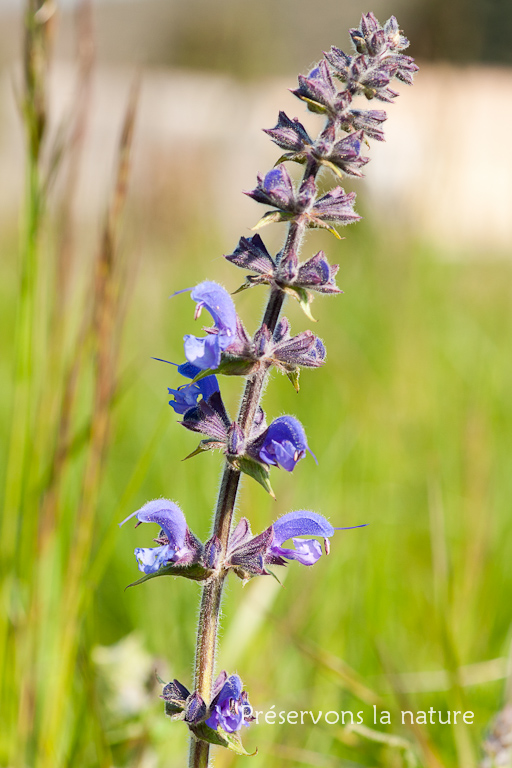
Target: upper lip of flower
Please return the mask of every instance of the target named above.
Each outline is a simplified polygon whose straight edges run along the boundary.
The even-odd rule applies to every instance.
[[[201,549],[199,542],[190,534],[183,512],[176,503],[166,499],[157,499],[146,503],[142,508],[132,513],[120,523],[121,526],[136,515],[138,521],[137,525],[144,522],[157,523],[165,534],[155,540],[161,544],[157,547],[151,548],[137,548],[135,552],[139,565],[139,569],[146,574],[154,573],[167,563],[186,564],[196,561],[199,557]]]
[[[215,326],[206,337],[198,337],[188,334],[184,337],[185,355],[188,361],[203,370],[210,368],[214,369],[219,366],[222,352],[226,349],[236,340],[238,327],[236,309],[229,293],[220,285],[212,281],[204,281],[191,289],[191,297],[196,303],[195,318],[199,317],[203,307],[211,314]]]

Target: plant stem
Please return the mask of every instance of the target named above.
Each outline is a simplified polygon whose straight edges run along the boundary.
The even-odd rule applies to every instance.
[[[222,592],[225,576],[225,572],[220,572],[204,585],[201,602],[196,651],[195,672],[195,689],[208,705],[211,700],[211,696]],[[213,533],[220,539],[223,553],[227,550],[240,478],[240,471],[234,469],[226,463],[223,474],[217,503]],[[240,408],[238,423],[247,437],[262,395],[264,383],[270,366],[263,365],[247,381]],[[284,301],[285,295],[279,288],[272,288],[262,322],[273,333],[276,327]],[[209,744],[196,740],[192,735],[190,749],[189,768],[208,768]],[[306,228],[305,223],[299,219],[291,223],[283,251],[283,255],[293,249],[298,250]]]

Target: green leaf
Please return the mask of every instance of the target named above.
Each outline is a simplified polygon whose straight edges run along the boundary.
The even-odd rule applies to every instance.
[[[307,158],[304,153],[287,153],[283,155],[275,162],[274,167],[284,162],[289,161],[296,162],[303,165],[307,163]]]
[[[191,381],[190,383],[193,384],[206,377],[210,375],[215,375],[213,374],[217,373],[218,369],[208,369],[201,370]]]
[[[318,102],[301,95],[297,96],[306,103],[309,111],[319,114],[325,114],[327,111],[326,107]]]
[[[178,705],[170,701],[165,701],[165,714],[169,717],[174,721],[184,720],[185,716],[185,712],[184,707]]]
[[[182,461],[184,461],[195,456],[207,451],[217,449],[221,449],[225,447],[224,443],[220,442],[219,440],[213,439],[203,439],[199,444],[197,448],[191,453],[186,456]]]
[[[335,236],[339,240],[343,239],[336,229],[322,220],[310,215],[308,216],[309,222],[309,226],[312,228],[316,228],[325,229]]]
[[[193,732],[197,739],[216,745],[225,747],[239,755],[248,756],[253,756],[257,754],[257,750],[253,753],[248,753],[243,746],[238,732],[228,733],[219,727],[218,730],[213,730],[203,722],[193,726],[189,726],[191,731]]]
[[[299,383],[300,369],[298,366],[293,369],[287,372],[286,374],[288,378],[291,382],[295,389],[298,394],[300,388]]]
[[[340,179],[341,179],[345,178],[341,170],[335,164],[328,160],[324,159],[320,159],[320,163],[334,172]]]
[[[197,376],[192,379],[191,383],[195,383],[209,375],[248,375],[251,371],[255,364],[255,360],[249,360],[228,355],[224,353],[219,366],[215,369],[207,369],[197,374]]]
[[[270,483],[270,471],[268,466],[248,456],[239,456],[235,457],[227,457],[232,466],[256,480],[274,499],[276,498]]]
[[[246,282],[242,284],[239,288],[232,292],[232,295],[235,295],[244,291],[252,287],[257,283],[250,281],[246,278]]]
[[[252,372],[255,366],[259,365],[257,361],[228,356],[225,353],[217,370],[218,374],[229,375],[240,375],[245,376]]]
[[[266,225],[272,223],[276,223],[280,222],[289,221],[295,218],[296,214],[290,212],[278,211],[273,212],[269,211],[263,216],[255,226],[251,228],[253,232],[254,231],[261,228]]]
[[[197,562],[186,566],[182,566],[170,564],[161,568],[154,573],[146,574],[136,581],[128,585],[125,589],[139,585],[154,578],[162,576],[179,576],[197,581],[203,581],[210,577],[213,571],[205,568]]]
[[[313,315],[312,316],[310,305],[313,299],[312,293],[302,287],[296,286],[286,286],[284,289],[285,293],[289,294],[299,301],[300,306],[308,318],[313,322],[317,322]]]

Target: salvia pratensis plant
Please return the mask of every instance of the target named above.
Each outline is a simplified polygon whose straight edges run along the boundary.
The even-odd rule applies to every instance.
[[[391,103],[398,94],[390,87],[396,79],[411,85],[416,66],[412,58],[402,53],[409,45],[393,16],[382,27],[372,13],[363,14],[359,28],[350,30],[354,51],[349,55],[334,46],[307,75],[300,75],[294,95],[325,121],[317,137],[313,139],[299,120],[280,112],[276,126],[265,131],[284,153],[270,172],[258,175],[255,188],[245,194],[269,208],[254,229],[276,221],[288,223],[285,244],[275,256],[271,255],[259,234],[242,238],[226,260],[249,273],[238,291],[266,284],[270,293],[260,326],[252,336],[238,316],[232,298],[224,287],[208,279],[177,294],[188,293],[195,304],[195,319],[205,310],[214,322],[199,336],[184,336],[184,363],[177,366],[177,385],[169,389],[170,404],[186,429],[199,434],[202,440],[190,456],[216,449],[224,454],[224,466],[210,540],[203,543],[193,534],[179,505],[166,499],[152,500],[131,515],[140,523],[154,523],[161,529],[152,547],[134,550],[142,576],[135,584],[163,575],[181,576],[203,582],[195,662],[195,677],[191,689],[176,679],[164,685],[162,693],[166,715],[185,722],[191,732],[190,767],[206,768],[212,743],[246,755],[238,733],[252,721],[252,709],[238,673],[222,671],[214,678],[215,657],[223,584],[230,570],[243,581],[272,573],[272,568],[293,560],[310,567],[322,556],[322,539],[326,555],[336,528],[320,513],[302,510],[286,513],[255,536],[245,516],[232,525],[241,473],[250,475],[272,495],[270,477],[273,466],[291,472],[310,451],[304,426],[294,417],[285,415],[268,422],[260,404],[265,379],[273,367],[286,374],[298,392],[300,369],[323,366],[327,354],[322,340],[309,330],[293,336],[288,319],[280,315],[287,295],[294,297],[310,318],[313,293],[340,294],[335,278],[337,271],[321,250],[304,261],[298,259],[308,229],[327,229],[339,238],[336,227],[360,220],[354,209],[355,193],[346,193],[338,182],[346,176],[360,177],[369,158],[361,154],[371,139],[383,141],[384,110],[355,108],[356,97]],[[234,419],[223,404],[218,375],[244,376],[245,387],[238,416]],[[324,168],[336,184],[325,194],[318,193],[317,177]],[[294,184],[284,163],[301,163],[304,169],[301,182]]]

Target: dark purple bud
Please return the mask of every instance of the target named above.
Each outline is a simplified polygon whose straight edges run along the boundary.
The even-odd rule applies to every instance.
[[[378,29],[367,38],[367,46],[368,52],[370,56],[374,57],[384,52],[388,46],[387,43],[387,38],[385,33],[383,29]]]
[[[281,282],[287,284],[294,282],[298,271],[298,256],[296,251],[291,247],[279,261],[275,276],[277,283]]]
[[[312,174],[303,181],[300,187],[298,195],[298,211],[304,211],[308,209],[316,197],[316,184],[314,176]]]
[[[255,413],[252,424],[251,431],[251,436],[250,434],[252,440],[256,439],[266,428],[265,414],[261,406],[258,406]]]
[[[369,162],[369,158],[361,156],[360,152],[364,138],[364,132],[361,130],[351,134],[338,142],[333,146],[331,151],[323,157],[347,174],[359,177],[363,175],[359,169]]]
[[[312,331],[307,330],[291,338],[281,341],[275,348],[273,352],[273,356],[276,361],[283,363],[286,369],[295,368],[296,366],[311,367],[313,368],[321,366],[324,362],[325,356],[325,347],[319,338]]]
[[[386,35],[388,44],[390,49],[397,52],[406,49],[409,45],[409,40],[404,36],[400,32],[396,18],[393,16],[384,24],[384,31]]]
[[[289,338],[290,330],[290,323],[286,317],[282,317],[278,323],[274,332],[274,342],[278,343],[285,338]]]
[[[292,182],[288,173],[284,166],[280,165],[267,173],[264,178],[260,173],[257,177],[257,186],[254,190],[244,193],[258,202],[275,207],[281,210],[288,211],[295,211],[296,207],[295,191]]]
[[[241,455],[245,452],[245,440],[243,431],[237,423],[233,422],[228,430],[227,441],[227,453],[234,456]]]
[[[329,52],[324,53],[326,59],[333,69],[335,73],[342,81],[347,82],[349,70],[352,60],[352,58],[336,47],[332,46]]]
[[[384,141],[384,134],[380,126],[387,118],[386,112],[382,110],[357,110],[353,109],[344,115],[344,126],[351,127],[355,130],[363,130],[368,137],[380,141]]]
[[[414,62],[414,60],[411,56],[399,55],[397,65],[395,76],[397,79],[408,85],[413,85],[413,74],[418,71],[419,67]]]
[[[229,346],[225,349],[225,353],[230,356],[245,358],[250,357],[249,351],[250,349],[250,339],[239,317],[237,315],[236,324],[235,336]]]
[[[276,264],[268,252],[260,236],[257,234],[250,238],[242,237],[234,251],[233,254],[225,256],[227,260],[239,267],[251,270],[259,274],[266,275],[272,275]]]
[[[202,562],[205,568],[213,570],[217,569],[220,563],[220,559],[222,552],[222,546],[219,539],[215,534],[205,543],[202,558]]]
[[[303,125],[295,117],[292,121],[284,112],[280,111],[277,125],[272,129],[263,129],[267,133],[278,146],[285,150],[297,153],[304,151],[307,147],[311,145],[312,141]]]
[[[254,351],[255,356],[259,358],[267,356],[271,349],[272,345],[272,336],[266,324],[262,324],[261,328],[256,331],[253,341]]]
[[[234,532],[230,543],[230,547],[226,561],[226,566],[236,568],[241,578],[267,574],[264,564],[264,558],[273,539],[273,532],[271,527],[267,529],[257,536],[253,537],[247,520],[242,518]]]
[[[307,261],[300,265],[298,272],[296,283],[304,288],[330,294],[337,293],[341,293],[335,282],[335,277],[339,269],[339,265],[330,265],[323,251],[319,251],[318,253]]]
[[[309,213],[310,218],[322,221],[330,221],[343,225],[357,221],[361,218],[353,209],[355,198],[355,193],[346,194],[342,188],[338,186],[316,201],[314,206]]]
[[[160,546],[153,548],[136,548],[135,553],[138,563],[139,570],[146,574],[152,574],[169,564],[184,565],[198,562],[202,549],[202,545],[189,531],[183,513],[177,504],[166,499],[158,499],[147,503],[140,509],[128,516],[120,525],[122,525],[136,515],[139,524],[145,522],[159,524],[161,532],[157,540]]]
[[[204,701],[198,692],[194,692],[187,700],[185,711],[185,722],[192,724],[198,723],[205,719],[207,714],[207,708]]]
[[[187,688],[176,679],[175,679],[167,684],[163,687],[161,698],[182,710],[185,708],[186,699],[191,695]]]
[[[248,541],[252,538],[252,534],[249,521],[244,517],[242,517],[232,532],[229,541],[229,551],[232,552],[244,543]]]
[[[322,60],[317,67],[310,71],[307,77],[299,75],[298,79],[300,88],[290,91],[295,95],[302,100],[306,101],[308,108],[312,111],[326,112],[332,115],[336,114],[334,103],[336,95],[336,90],[326,62]]]

